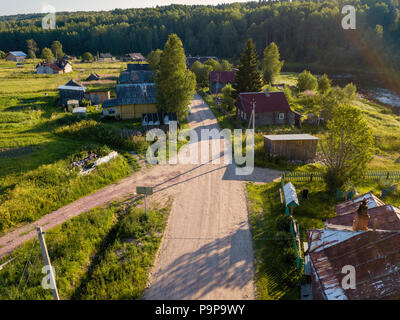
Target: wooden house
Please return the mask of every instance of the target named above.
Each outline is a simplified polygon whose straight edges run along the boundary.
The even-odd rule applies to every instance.
[[[145,62],[146,60],[144,56],[140,53],[127,53],[122,59],[123,61],[128,62]]]
[[[59,97],[59,104],[62,106],[67,106],[69,100],[78,100],[80,103],[84,97],[87,88],[85,87],[77,81],[75,80],[70,80],[66,85],[58,87],[60,99]]]
[[[144,113],[157,113],[156,98],[157,92],[155,83],[128,83],[126,84],[117,84],[116,89],[117,98],[104,101],[102,105],[103,111],[103,116],[108,117],[113,117],[119,119],[130,119],[141,118]]]
[[[24,62],[27,56],[28,55],[21,51],[12,51],[6,54],[8,55],[5,56],[5,60],[8,61],[20,62]]]
[[[209,90],[211,94],[216,94],[221,93],[223,88],[228,84],[233,84],[234,82],[236,72],[234,71],[211,71],[209,75]]]
[[[84,81],[97,81],[101,80],[101,76],[96,73],[91,73],[87,79]]]
[[[264,146],[267,153],[274,156],[284,157],[290,160],[300,160],[305,161],[315,159],[319,138],[312,136],[308,134],[283,134],[281,135],[264,135]]]
[[[115,61],[115,59],[112,55],[111,53],[100,53],[98,61],[99,59],[99,61],[110,62]]]
[[[40,63],[36,66],[36,70],[37,74],[61,74],[68,73],[72,72],[72,67],[71,63],[65,60],[61,60],[63,61],[58,61],[54,63]]]
[[[260,92],[254,93],[252,92],[240,93],[236,103],[236,112],[237,118],[247,122],[249,122],[253,109],[255,110],[255,120],[257,126],[278,125],[295,125],[300,128],[301,124],[301,117],[303,116],[291,109],[284,93],[284,92],[267,92]]]

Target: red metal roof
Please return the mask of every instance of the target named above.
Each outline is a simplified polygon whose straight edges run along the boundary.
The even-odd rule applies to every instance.
[[[385,205],[383,206],[375,207],[367,210],[370,217],[368,225],[368,228],[373,229],[374,220],[376,219],[376,230],[400,230],[400,209],[397,208],[391,205]],[[351,213],[340,215],[326,220],[326,224],[327,228],[334,228],[338,226],[346,226],[351,227],[356,213],[357,208]]]
[[[233,83],[234,81],[236,72],[234,71],[211,71],[209,75],[209,81],[211,82],[228,83]]]
[[[284,92],[268,92],[270,93],[261,92],[259,93],[240,93],[238,101],[236,105],[239,109],[243,110],[246,114],[250,114],[253,108],[252,103],[255,102],[255,113],[274,112],[287,112],[291,110],[285,95]]]
[[[400,238],[400,232],[370,231],[363,232],[323,230],[308,230],[308,235],[310,248],[309,253],[312,264],[312,271],[317,283],[313,283],[314,287],[319,287],[327,300],[348,300],[393,299],[400,299],[400,252],[398,245]],[[347,265],[354,266],[356,274],[355,280],[356,284],[356,289],[343,289],[342,280],[346,274],[342,272],[342,268]]]
[[[346,201],[335,206],[335,211],[338,215],[342,215],[346,214],[351,213],[357,210],[362,200],[366,199],[368,208],[371,209],[371,208],[385,205],[385,203],[383,202],[372,193],[371,192],[362,195],[351,200]]]

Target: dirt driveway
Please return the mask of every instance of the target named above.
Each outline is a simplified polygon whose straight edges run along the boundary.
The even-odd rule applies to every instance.
[[[267,169],[256,169],[251,176],[235,176],[235,165],[222,163],[159,165],[145,169],[55,211],[45,216],[36,222],[17,229],[0,238],[0,257],[10,253],[22,243],[36,236],[35,226],[41,226],[46,230],[58,225],[71,218],[99,206],[128,197],[133,194],[137,185],[153,186],[155,191],[149,200],[160,202],[172,197],[174,199],[168,224],[145,295],[145,299],[254,299],[253,268],[253,256],[244,186],[245,181],[267,182],[279,177],[279,172]],[[191,128],[198,132],[202,129],[219,129],[217,121],[209,108],[197,94],[193,99],[191,109],[192,113],[189,117]],[[198,148],[209,141],[200,139],[199,143],[194,143],[189,146],[191,150]],[[215,154],[211,149],[210,157],[218,158],[219,154]]]

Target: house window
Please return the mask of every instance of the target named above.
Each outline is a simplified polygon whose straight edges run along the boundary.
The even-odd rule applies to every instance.
[[[111,109],[112,110],[108,110],[108,114],[111,115],[115,114],[117,112],[115,110]]]
[[[279,113],[279,120],[284,120],[285,118],[285,114],[283,113]]]

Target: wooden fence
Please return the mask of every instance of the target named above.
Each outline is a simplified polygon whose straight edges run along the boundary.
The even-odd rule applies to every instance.
[[[312,181],[323,181],[323,173],[319,172],[285,172],[284,175],[285,181],[298,181],[303,182]],[[363,176],[364,179],[368,181],[378,181],[382,179],[397,181],[400,181],[400,171],[393,171],[375,170],[371,170],[366,172]]]

